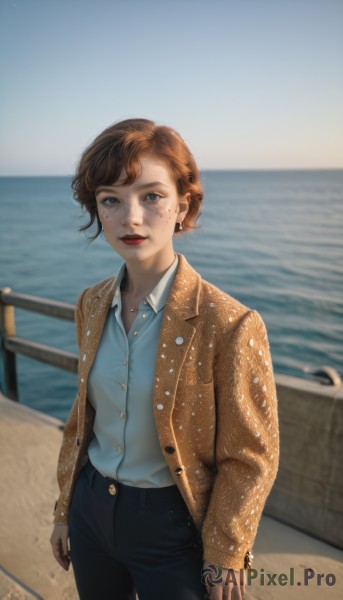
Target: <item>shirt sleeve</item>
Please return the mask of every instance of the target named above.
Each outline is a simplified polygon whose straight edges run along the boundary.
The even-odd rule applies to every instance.
[[[217,472],[202,532],[205,559],[218,566],[238,570],[245,567],[245,559],[247,552],[251,552],[264,506],[277,474],[279,458],[279,432],[276,391],[271,358],[266,329],[263,320],[256,311],[248,311],[239,321],[233,332],[224,335],[215,366],[215,391],[217,418],[216,457]]]

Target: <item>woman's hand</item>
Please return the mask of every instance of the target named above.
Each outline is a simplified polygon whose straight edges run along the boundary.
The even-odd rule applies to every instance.
[[[50,540],[52,547],[53,554],[57,562],[67,571],[69,570],[70,560],[70,554],[68,546],[69,530],[69,526],[65,524],[55,524]]]
[[[207,577],[203,576],[209,597],[210,600],[243,600],[245,591],[246,574],[245,570],[235,571],[232,569],[226,569],[218,567],[205,560],[204,559],[203,569],[207,571]]]

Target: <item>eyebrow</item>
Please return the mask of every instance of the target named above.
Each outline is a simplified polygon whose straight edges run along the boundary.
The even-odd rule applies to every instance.
[[[162,182],[158,181],[153,181],[155,182],[151,182],[144,184],[141,185],[136,189],[141,190],[155,187],[156,186],[162,186],[168,189],[168,186]],[[100,186],[96,189],[95,193],[96,195],[102,192],[109,193],[113,193],[114,189],[115,188],[122,187],[121,183],[116,185],[111,186],[113,187]]]

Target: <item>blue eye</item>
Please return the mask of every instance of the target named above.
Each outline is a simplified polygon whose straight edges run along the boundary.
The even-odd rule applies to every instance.
[[[150,193],[146,195],[145,198],[151,202],[157,202],[161,197],[161,195],[156,193]]]
[[[107,197],[102,200],[102,203],[107,206],[111,206],[115,205],[118,201],[118,199],[113,197]]]

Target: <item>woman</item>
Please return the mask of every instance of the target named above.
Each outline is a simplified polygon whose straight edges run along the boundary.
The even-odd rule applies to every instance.
[[[131,119],[113,125],[100,134],[83,154],[73,181],[74,195],[90,217],[85,229],[95,224],[97,237],[101,231],[114,251],[124,260],[118,274],[83,291],[75,309],[80,352],[78,393],[65,428],[58,464],[60,495],[55,508],[55,524],[51,538],[54,557],[67,571],[71,560],[80,599],[134,599],[137,591],[140,600],[197,600],[201,598],[240,600],[244,595],[245,578],[260,517],[278,469],[279,441],[276,392],[265,326],[260,316],[200,277],[181,254],[174,254],[173,237],[194,227],[203,197],[198,169],[188,147],[176,132],[144,119]]]

